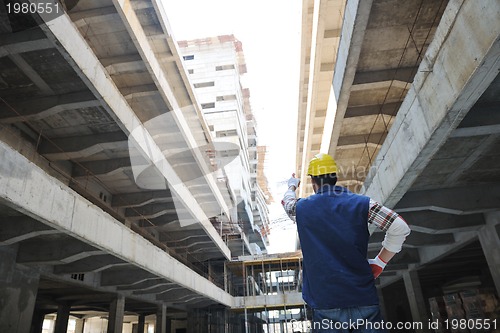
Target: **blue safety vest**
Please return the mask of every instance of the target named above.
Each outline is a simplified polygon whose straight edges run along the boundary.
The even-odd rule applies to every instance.
[[[368,222],[369,198],[365,196],[357,195],[342,187],[325,185],[317,193],[297,202],[296,211],[296,220],[303,256],[303,298],[312,308],[321,309],[344,308],[348,307],[374,305],[378,304],[378,298],[372,272],[367,260],[367,251],[369,235]]]

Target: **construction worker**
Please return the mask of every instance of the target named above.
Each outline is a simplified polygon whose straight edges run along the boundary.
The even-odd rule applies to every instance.
[[[303,298],[313,310],[313,332],[381,332],[385,331],[380,311],[375,282],[393,256],[401,250],[404,241],[410,230],[407,224],[398,214],[366,196],[355,194],[343,187],[336,186],[337,176],[337,165],[333,158],[326,154],[316,154],[309,164],[307,173],[310,177],[315,194],[303,199],[296,199],[295,191],[299,186],[300,180],[292,175],[288,182],[288,189],[284,196],[282,203],[289,217],[296,221],[303,257]],[[369,234],[368,227],[369,223],[385,231],[385,238],[382,244],[382,248],[375,258],[367,260],[367,253]]]

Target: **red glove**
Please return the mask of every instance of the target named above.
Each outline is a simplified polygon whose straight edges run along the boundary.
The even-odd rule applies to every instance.
[[[387,263],[388,262],[383,261],[378,255],[373,259],[369,259],[368,261],[372,270],[373,276],[374,274],[374,279],[378,278],[384,269]]]

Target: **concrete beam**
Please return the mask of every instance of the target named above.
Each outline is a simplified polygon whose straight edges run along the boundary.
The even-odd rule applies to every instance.
[[[368,134],[356,135],[343,136],[339,137],[338,142],[338,149],[341,149],[346,146],[355,146],[357,147],[361,145],[370,144],[374,144],[377,148],[382,143],[388,133],[371,133],[369,136]]]
[[[165,288],[166,287],[170,288],[174,286],[179,286],[174,283],[168,281],[164,279],[153,279],[151,280],[144,281],[142,282],[137,284],[125,286],[119,286],[118,285],[117,290],[149,290],[161,287]]]
[[[3,103],[0,106],[0,123],[9,123],[22,122],[30,120],[38,120],[67,110],[71,110],[79,108],[94,107],[100,106],[101,104],[90,91],[80,91],[82,92],[69,93],[64,95],[50,96],[32,99],[27,101],[13,102],[9,102],[9,107]]]
[[[180,219],[178,215],[179,211],[172,213],[166,213],[158,217],[150,218],[145,217],[137,221],[137,225],[142,228],[146,228],[150,227],[156,230],[161,231],[161,227],[167,227],[168,224],[175,223],[179,223]],[[180,228],[180,224],[176,224],[176,228]],[[186,219],[185,215],[182,219]],[[184,211],[179,212],[183,213]]]
[[[229,250],[210,223],[206,214],[193,198],[188,188],[184,185],[175,171],[154,142],[151,136],[141,124],[140,120],[123,97],[86,42],[67,15],[63,15],[55,19],[51,19],[48,15],[41,14],[42,19],[47,20],[46,25],[42,27],[50,38],[57,42],[58,49],[68,62],[78,70],[83,80],[100,98],[103,105],[109,113],[119,124],[125,133],[136,133],[134,139],[142,151],[151,153],[150,157],[160,172],[170,184],[174,184],[171,189],[179,199],[191,212],[194,217],[207,232],[226,258],[231,258]],[[151,63],[150,58],[154,56],[143,34],[140,43],[147,49],[148,57],[141,55],[142,59],[148,59],[147,63]],[[139,29],[140,24],[136,19],[134,26]],[[155,71],[158,75],[161,71],[158,64]],[[115,3],[115,7],[122,6]],[[190,131],[185,126],[185,131]],[[130,2],[126,1],[128,7]]]
[[[380,70],[367,72],[356,72],[354,79],[353,84],[354,85],[384,81],[391,81],[395,80],[403,82],[411,83],[417,71],[418,67],[409,67],[405,68],[393,68],[384,70]]]
[[[54,95],[54,91],[50,87],[42,78],[24,59],[20,54],[16,54],[9,55],[9,59],[16,64],[21,71],[33,82],[43,95]]]
[[[214,176],[206,163],[204,155],[196,149],[200,144],[196,142],[185,115],[181,110],[183,106],[178,101],[176,97],[178,87],[174,88],[166,79],[166,76],[157,57],[151,49],[147,36],[141,23],[137,17],[130,0],[112,0],[143,59],[147,64],[148,69],[159,90],[166,104],[172,107],[171,113],[185,140],[192,151],[195,158],[209,187],[214,194],[222,210],[229,216],[229,209],[218,187]],[[163,18],[160,12],[159,19]],[[203,119],[200,114],[200,119]],[[162,29],[166,28],[162,26]]]
[[[133,294],[136,295],[143,295],[150,294],[156,296],[156,295],[170,292],[174,290],[181,290],[180,293],[186,293],[186,289],[182,288],[183,287],[178,287],[178,285],[171,283],[165,283],[161,284],[157,284],[156,286],[147,288],[134,288]],[[188,292],[187,295],[192,295],[192,294]]]
[[[117,12],[114,6],[105,6],[107,7],[103,7],[86,10],[75,11],[71,11],[69,14],[70,18],[74,21],[82,20],[94,17],[102,16],[106,16],[110,15],[117,14]]]
[[[106,68],[113,65],[118,65],[118,64],[142,61],[142,59],[139,53],[131,53],[133,54],[116,55],[116,56],[101,58],[99,60],[104,67]],[[150,85],[145,85],[147,86],[154,87],[156,86],[152,84]],[[112,5],[114,11],[116,11],[116,9]]]
[[[23,216],[21,217],[11,217],[3,218],[1,224],[0,245],[9,245],[33,238],[44,235],[58,234],[62,232],[41,223],[27,216]]]
[[[333,91],[335,95],[337,103],[337,107],[332,134],[330,140],[328,153],[334,155],[340,135],[343,121],[348,105],[352,85],[355,77],[360,54],[373,1],[371,0],[355,1],[349,1],[346,5],[344,19],[344,23],[342,29],[333,81]]]
[[[179,212],[178,207],[172,202],[166,203],[150,204],[145,206],[132,208],[126,208],[125,213],[126,218],[132,221],[146,218],[149,219],[153,219],[163,215],[169,214],[171,215],[188,211],[183,209],[182,212]]]
[[[42,31],[38,29],[28,29],[20,32],[1,34],[0,37],[0,57],[45,49],[54,48],[54,44],[50,41]]]
[[[330,120],[331,116],[322,121],[323,128],[318,135],[314,130],[316,120],[319,114],[323,113],[320,109],[325,109],[325,106],[319,104],[323,95],[327,96],[333,92],[329,89],[325,95],[323,90],[329,88],[329,79],[321,84],[326,72],[329,76],[333,75],[334,65],[332,62],[323,64],[322,61],[326,54],[337,45],[336,41],[325,40],[325,30],[328,24],[329,16],[329,1],[313,1],[312,5],[310,18],[306,3],[303,1],[303,17],[304,31],[308,30],[309,24],[312,31],[303,33],[302,40],[302,64],[300,81],[301,81],[301,98],[305,105],[299,109],[299,113],[303,113],[299,116],[299,127],[304,129],[304,138],[297,142],[302,147],[302,154],[297,157],[297,165],[306,165],[312,154],[317,152],[312,148],[315,144],[320,150],[323,139],[323,134],[326,120]],[[304,179],[307,177],[305,169],[301,169],[299,178]],[[301,187],[299,190],[299,196],[305,196],[306,187]],[[325,114],[331,115],[332,106],[329,102]],[[303,58],[310,59],[307,61]]]
[[[141,60],[131,61],[112,64],[105,67],[105,68],[111,76],[116,75],[117,75],[146,72],[148,70],[147,69],[144,63],[141,58]]]
[[[480,99],[472,108],[470,112],[463,120],[460,124],[458,130],[468,128],[477,128],[483,126],[496,125],[500,124],[500,116],[495,112],[498,108],[498,101],[485,102]],[[495,82],[489,90],[495,91]],[[488,93],[486,91],[485,95]]]
[[[43,140],[40,144],[38,150],[40,154],[53,161],[58,160],[65,160],[88,157],[108,149],[114,149],[121,148],[124,150],[128,150],[128,138],[123,132],[119,131],[120,132],[115,132],[77,136],[73,137],[55,138],[48,140]]]
[[[468,155],[466,159],[461,162],[459,167],[458,167],[446,178],[445,183],[448,184],[452,184],[458,181],[464,174],[468,170],[481,158],[485,155],[485,153],[491,149],[496,143],[500,137],[500,133],[495,135],[490,135],[482,140],[472,153]]]
[[[414,212],[408,212],[401,214],[402,216],[411,227],[412,230],[424,233],[448,233],[451,231],[465,231],[476,230],[485,224],[483,214],[453,215],[432,211],[416,211]]]
[[[100,160],[99,161],[81,162],[73,165],[72,177],[77,178],[77,177],[96,176],[108,176],[114,173],[122,171],[131,168],[131,163],[130,158],[116,158],[118,159]]]
[[[132,193],[122,194],[118,194],[113,196],[111,204],[112,207],[138,207],[157,202],[168,203],[173,202],[171,192],[167,189],[168,190],[149,191]]]
[[[19,263],[26,264],[49,265],[55,265],[69,263],[85,258],[96,255],[102,255],[103,251],[85,243],[72,239],[68,239],[56,241],[40,240],[35,239],[23,242],[20,244],[16,260]]]
[[[402,103],[400,102],[396,102],[392,103],[386,103],[382,105],[374,105],[352,106],[348,107],[345,114],[345,118],[364,116],[382,114],[393,116],[396,115]]]
[[[467,137],[478,136],[491,135],[500,133],[500,125],[487,125],[483,126],[471,127],[458,128],[454,130],[450,137],[454,138],[461,137]]]
[[[471,242],[477,240],[477,234],[476,230],[471,232],[458,232],[454,234],[455,239],[455,243],[443,245],[422,247],[418,249],[421,260],[421,265],[436,261],[463,247],[467,245]]]
[[[157,279],[157,276],[147,271],[137,268],[133,269],[127,268],[118,268],[116,269],[108,269],[101,272],[101,280],[100,282],[101,286],[117,286],[134,285],[149,280]]]
[[[130,265],[130,264],[119,258],[114,257],[107,254],[97,255],[91,257],[78,260],[68,264],[62,265],[58,265],[54,267],[54,274],[71,274],[93,272],[98,272],[114,267]]]
[[[364,83],[351,86],[351,92],[362,92],[363,94],[371,90],[378,90],[382,92],[386,92],[388,95],[388,91],[393,91],[397,90],[396,95],[398,100],[404,90],[408,90],[410,88],[410,84],[407,82],[394,80],[392,81],[380,81],[368,83]],[[389,100],[394,99],[389,96],[388,97]],[[351,96],[352,98],[352,93]]]
[[[195,296],[200,296],[195,293],[191,292],[188,290],[176,288],[172,288],[167,291],[159,293],[156,298],[158,301],[162,301],[175,302],[180,300],[184,298]]]
[[[0,202],[12,208],[22,212],[53,228],[63,231],[70,236],[86,242],[95,248],[106,252],[158,277],[162,277],[191,290],[195,290],[209,298],[228,306],[232,306],[232,296],[176,260],[165,252],[125,226],[66,186],[47,174],[41,169],[9,146],[0,141],[0,198]],[[46,204],[51,201],[51,205]]]
[[[177,229],[175,230],[168,230],[167,233],[168,239],[173,241],[177,240],[181,241],[194,238],[194,237],[198,238],[199,237],[208,237],[204,231],[200,229],[189,230]],[[165,237],[161,237],[161,235],[160,234],[160,239],[164,242],[166,241]],[[157,230],[162,231],[161,228],[157,228]]]
[[[153,84],[147,84],[143,85],[139,85],[130,87],[126,87],[120,88],[120,91],[123,96],[128,100],[130,100],[136,97],[141,97],[149,95],[158,94],[159,92],[157,87]]]
[[[500,184],[494,183],[463,187],[438,189],[407,192],[396,205],[395,210],[401,213],[408,212],[423,211],[427,210],[457,215],[480,213],[498,209],[498,203],[500,199]],[[488,193],[488,195],[483,194]]]
[[[374,168],[367,178],[363,193],[393,208],[408,190],[476,102],[497,76],[497,70],[500,65],[500,44],[498,27],[492,30],[490,22],[496,21],[496,14],[500,9],[500,3],[495,0],[487,0],[482,5],[489,9],[486,13],[482,8],[466,1],[450,2],[432,41],[420,65],[421,70],[416,75],[413,83],[404,100],[389,134],[374,164]],[[470,44],[472,40],[473,45],[462,52],[460,57],[456,57],[456,45]],[[441,92],[436,99],[436,91]],[[380,174],[375,170],[383,170]]]
[[[324,33],[323,37],[326,38],[336,38],[340,37],[341,31],[341,29],[332,29],[330,30],[325,30]]]
[[[171,233],[167,233],[167,236],[162,238],[160,234],[160,240],[165,243],[168,247],[174,248],[180,246],[185,246],[189,244],[194,241],[201,241],[209,238],[205,235],[204,234],[188,236],[180,239],[174,238]]]

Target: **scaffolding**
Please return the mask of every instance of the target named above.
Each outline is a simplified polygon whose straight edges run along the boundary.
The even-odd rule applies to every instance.
[[[226,262],[225,267],[225,289],[240,300],[239,305],[231,310],[236,314],[240,313],[246,333],[260,332],[271,333],[285,333],[308,332],[310,313],[302,298],[302,257],[300,252],[256,257],[241,257],[236,261]]]

